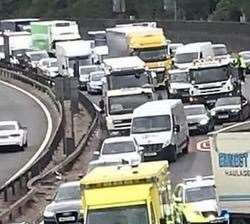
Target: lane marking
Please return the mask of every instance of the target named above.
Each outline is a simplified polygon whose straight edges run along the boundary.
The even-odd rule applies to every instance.
[[[52,133],[53,125],[51,114],[47,108],[40,100],[30,93],[14,85],[1,80],[0,79],[0,83],[9,87],[13,88],[29,97],[35,101],[42,109],[46,117],[47,121],[47,131],[44,139],[42,143],[37,151],[29,161],[16,173],[2,186],[0,186],[1,187],[6,186],[20,175],[26,171],[37,159],[44,150],[50,139]]]
[[[205,139],[205,140],[200,141],[196,143],[196,149],[199,151],[207,152],[211,150],[211,144],[209,139]]]

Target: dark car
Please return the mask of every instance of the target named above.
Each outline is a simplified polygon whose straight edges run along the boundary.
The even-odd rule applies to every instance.
[[[83,215],[81,212],[81,201],[80,188],[80,184],[79,180],[74,182],[70,182],[61,184],[57,190],[54,200],[48,205],[46,207],[43,216],[44,220],[44,224],[50,224],[71,223],[78,224],[83,223]]]
[[[224,122],[227,121],[242,121],[246,120],[249,116],[249,105],[247,99],[243,96],[231,96],[233,97],[228,97],[220,98],[216,101],[215,106],[212,110],[211,109],[212,114],[218,123]]]
[[[188,105],[184,106],[184,111],[186,115],[189,129],[190,132],[197,132],[205,134],[209,132],[214,130],[214,120],[212,116],[205,106],[206,105],[200,104],[196,104],[192,105]]]

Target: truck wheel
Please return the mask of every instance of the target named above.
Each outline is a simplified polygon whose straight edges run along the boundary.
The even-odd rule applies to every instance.
[[[183,148],[182,153],[184,154],[188,154],[189,140],[188,136],[186,142],[186,146]]]
[[[176,162],[177,158],[177,146],[175,145],[171,147],[169,151],[169,158],[168,156],[169,160],[168,158],[169,162]]]

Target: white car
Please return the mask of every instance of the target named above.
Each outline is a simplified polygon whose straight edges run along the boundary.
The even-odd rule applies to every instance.
[[[36,68],[37,67],[40,60],[47,58],[49,58],[49,57],[48,53],[44,50],[39,50],[41,51],[32,51],[26,52],[24,56],[26,63],[27,63],[34,68]]]
[[[58,67],[58,63],[56,58],[47,58],[40,60],[38,64],[38,67],[41,71],[41,73],[51,78],[55,78],[59,74],[58,69],[59,71]]]
[[[104,71],[97,71],[95,72],[91,72],[89,78],[89,82],[87,84],[87,91],[89,94],[98,93],[102,93],[103,83],[103,79],[105,74]]]
[[[99,161],[100,160],[108,162],[123,162],[131,164],[136,164],[140,163],[143,159],[142,158],[142,152],[143,148],[138,145],[135,140],[135,139],[129,136],[127,137],[114,137],[105,139],[102,145],[100,152],[96,151],[94,154],[99,157]]]
[[[27,146],[27,128],[20,125],[19,122],[15,121],[1,121],[0,124],[0,146],[18,146],[22,149]]]

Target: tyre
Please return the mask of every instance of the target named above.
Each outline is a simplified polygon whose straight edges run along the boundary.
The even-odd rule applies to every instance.
[[[24,145],[22,146],[26,148],[28,147],[28,142],[26,141]]]
[[[175,145],[173,146],[171,146],[169,150],[169,153],[168,156],[169,154],[168,158],[169,162],[176,162],[177,158],[177,146]]]
[[[182,154],[186,155],[184,154],[188,154],[189,140],[188,136],[186,141],[187,141],[185,148],[183,148],[182,153]]]

